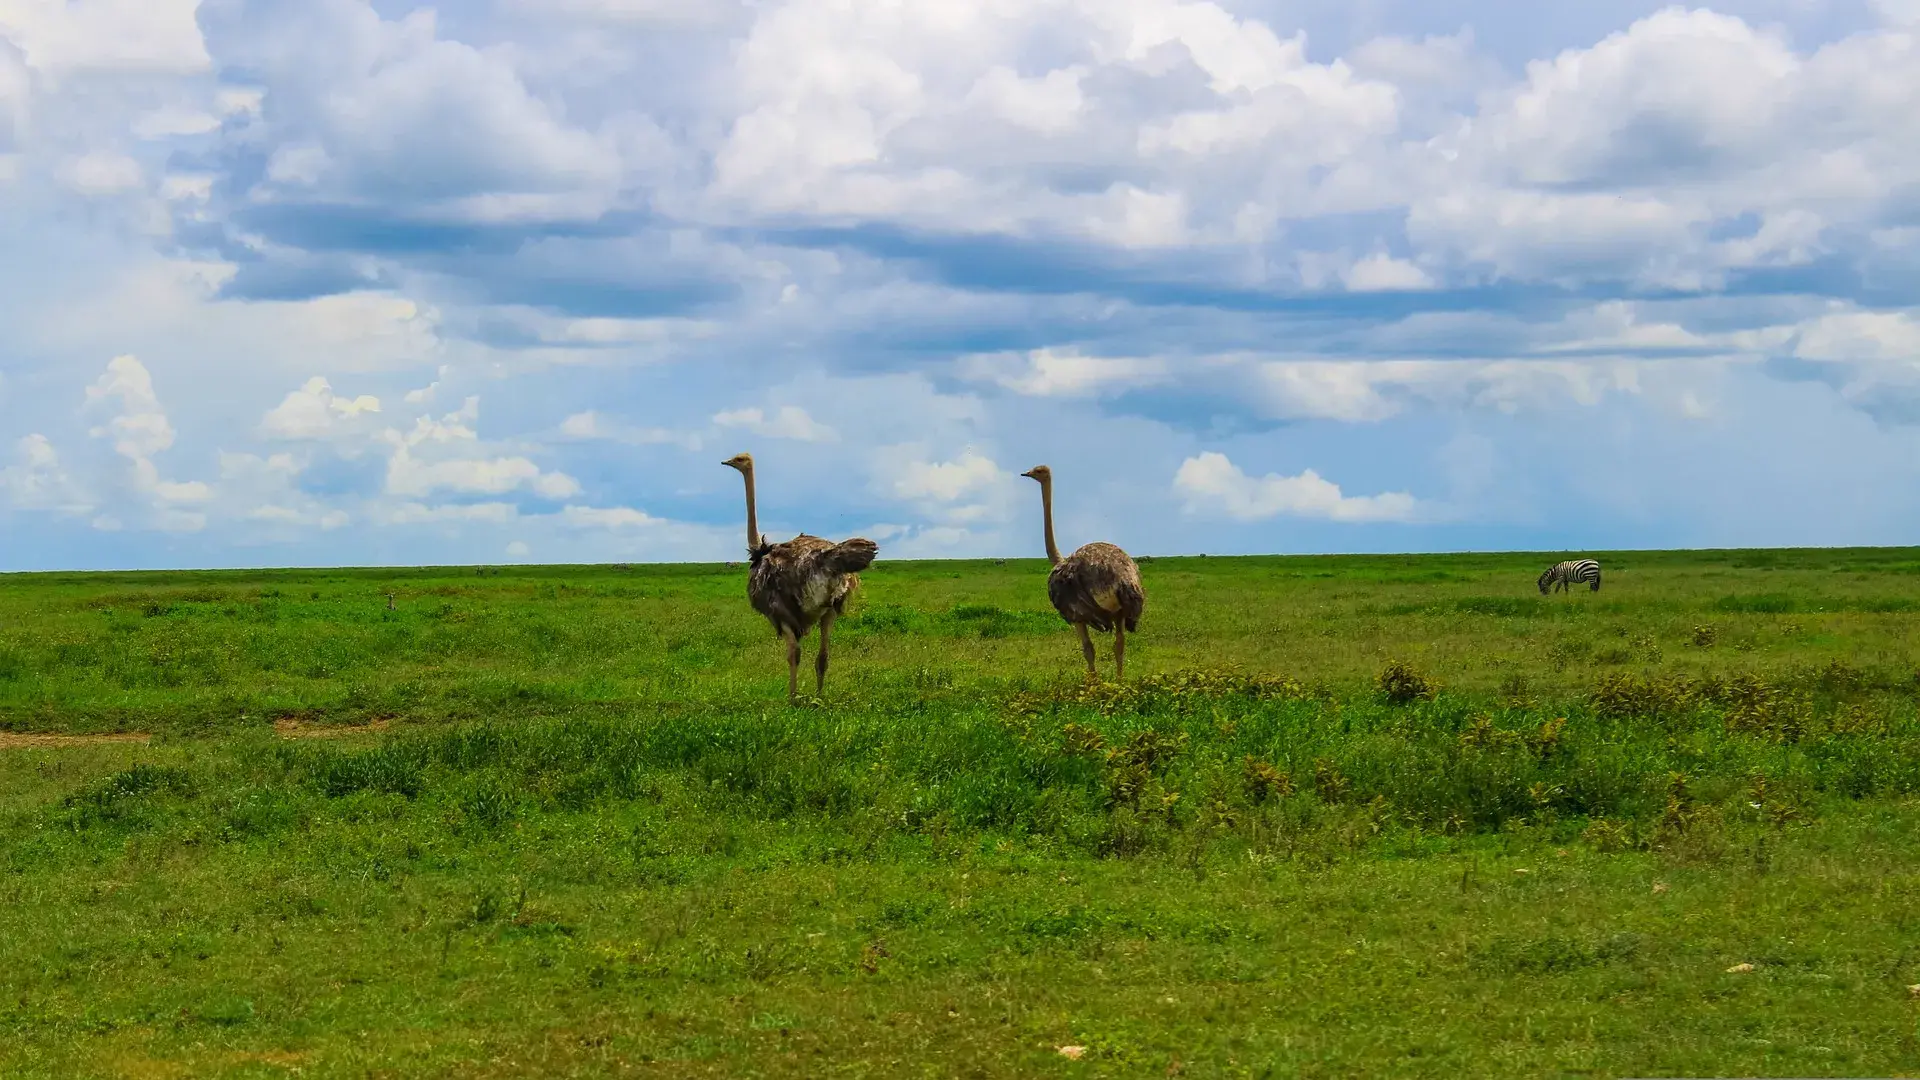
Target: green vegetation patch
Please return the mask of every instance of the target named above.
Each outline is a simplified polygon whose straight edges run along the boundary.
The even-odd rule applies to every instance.
[[[787,704],[780,646],[745,602],[743,567],[602,567],[20,576],[0,582],[0,1075],[16,1076],[865,1075],[1893,1075],[1920,1059],[1911,1009],[1920,887],[1920,704],[1911,631],[1914,551],[1607,553],[1603,593],[1539,597],[1533,578],[1559,555],[1146,560],[1148,606],[1124,682],[1085,679],[1076,635],[1046,606],[1043,561],[876,564],[836,634],[826,700]],[[152,744],[59,741],[116,730],[154,733]]]

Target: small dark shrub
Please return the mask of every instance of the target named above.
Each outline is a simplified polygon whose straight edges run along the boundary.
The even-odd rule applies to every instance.
[[[1804,736],[1810,719],[1811,705],[1803,693],[1764,681],[1751,675],[1743,674],[1730,679],[1726,687],[1727,709],[1725,722],[1728,731],[1758,734],[1783,742],[1797,742]]]
[[[1433,697],[1437,690],[1424,675],[1402,662],[1396,661],[1383,670],[1378,679],[1379,688],[1389,702],[1398,706]]]
[[[1295,788],[1291,777],[1268,762],[1246,755],[1243,772],[1243,786],[1249,799],[1257,805],[1276,798],[1283,798],[1294,793]]]
[[[1351,796],[1351,781],[1330,761],[1323,758],[1315,762],[1315,790],[1317,795],[1324,803],[1335,804],[1344,802]]]

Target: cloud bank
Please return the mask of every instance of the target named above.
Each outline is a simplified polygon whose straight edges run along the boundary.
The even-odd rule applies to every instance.
[[[1568,6],[1514,21],[1505,6],[1207,0],[682,3],[675,0],[373,4],[365,0],[153,0],[147,3],[0,4],[0,244],[0,567],[735,558],[739,490],[717,459],[744,448],[760,460],[765,531],[876,535],[891,556],[1037,552],[1037,498],[1020,469],[1053,465],[1063,531],[1148,553],[1904,542],[1920,528],[1920,139],[1920,27],[1911,3]]]

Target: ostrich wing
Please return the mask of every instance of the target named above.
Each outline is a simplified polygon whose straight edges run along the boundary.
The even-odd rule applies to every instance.
[[[1144,607],[1144,595],[1134,563],[1123,551],[1111,544],[1093,543],[1081,548],[1055,566],[1047,579],[1049,597],[1058,612],[1068,623],[1084,623],[1103,632],[1111,630],[1117,616],[1129,631],[1135,629]]]
[[[749,597],[753,607],[770,620],[776,630],[804,634],[830,609],[838,610],[857,581],[853,573],[870,565],[877,553],[877,544],[859,537],[838,544],[803,533],[787,543],[765,545],[749,576]]]
[[[852,538],[827,548],[819,553],[818,557],[827,570],[835,573],[850,574],[867,569],[877,556],[877,544],[865,538]]]

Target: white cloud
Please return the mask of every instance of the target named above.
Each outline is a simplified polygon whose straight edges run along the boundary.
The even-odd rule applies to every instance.
[[[589,439],[603,437],[607,427],[595,411],[589,411],[573,414],[565,418],[560,425],[561,434],[571,438]]]
[[[1361,78],[1348,66],[1308,61],[1303,36],[1281,37],[1266,24],[1202,0],[1146,0],[1118,5],[1080,0],[851,6],[831,0],[794,0],[765,8],[738,49],[730,76],[743,106],[715,158],[714,196],[724,205],[763,214],[799,214],[837,220],[881,220],[965,232],[1078,236],[1125,248],[1154,249],[1230,232],[1233,221],[1251,202],[1271,221],[1322,186],[1321,173],[1394,130],[1398,101],[1391,85]]]
[[[713,422],[720,427],[743,429],[764,437],[786,439],[807,442],[833,442],[838,440],[838,434],[831,428],[816,421],[801,407],[788,405],[780,407],[770,416],[757,407],[723,411],[713,416]]]
[[[388,462],[385,490],[390,494],[406,497],[422,497],[441,490],[480,494],[502,494],[527,488],[546,498],[560,499],[580,493],[578,482],[563,473],[544,472],[528,458],[516,456],[424,460],[413,457],[408,446],[401,444]]]
[[[600,21],[612,24],[651,28],[663,26],[686,27],[717,27],[730,25],[743,17],[746,9],[740,0],[504,0],[504,7],[540,19],[567,18]]]
[[[274,504],[265,504],[246,511],[243,517],[247,520],[273,525],[300,527],[316,527],[324,531],[330,531],[345,527],[351,523],[351,516],[342,510],[323,511],[317,514],[292,507]]]
[[[1601,356],[1581,359],[1527,358],[1507,360],[1257,360],[1251,364],[1246,400],[1261,414],[1279,419],[1328,419],[1351,423],[1376,423],[1400,415],[1416,404],[1454,409],[1494,409],[1503,413],[1597,404],[1612,394],[1640,395],[1648,372],[1663,371],[1678,377],[1686,376],[1688,366],[1672,362]],[[1700,361],[1693,367],[1717,367],[1720,361]]]
[[[1390,493],[1368,496],[1343,496],[1341,488],[1309,468],[1296,476],[1267,475],[1257,478],[1246,475],[1223,454],[1205,452],[1185,460],[1175,476],[1174,489],[1186,502],[1189,511],[1217,511],[1235,520],[1256,521],[1283,515],[1351,522],[1409,521],[1416,516],[1420,505],[1408,493]]]
[[[1427,273],[1412,263],[1383,254],[1374,254],[1358,260],[1345,272],[1344,281],[1349,290],[1360,292],[1421,290],[1432,288],[1434,283]]]
[[[1484,7],[1455,13],[1484,33],[1423,38],[1404,4],[1352,11],[1219,0],[691,3],[686,0],[512,0],[381,18],[407,5],[99,0],[0,0],[0,247],[35,254],[0,269],[0,355],[7,355],[6,418],[51,438],[0,447],[0,503],[37,512],[76,507],[134,532],[117,550],[189,558],[336,530],[297,556],[388,557],[493,557],[512,538],[552,558],[622,551],[704,553],[698,529],[624,509],[562,506],[705,497],[671,450],[646,451],[648,470],[615,469],[625,445],[696,448],[719,437],[811,440],[790,496],[846,521],[894,504],[902,543],[980,550],[1003,503],[1032,501],[991,459],[1059,459],[1059,445],[1098,447],[1129,475],[1169,475],[1205,441],[1258,426],[1264,454],[1299,455],[1323,423],[1373,425],[1318,444],[1425,461],[1439,430],[1485,438],[1499,472],[1486,497],[1514,501],[1551,444],[1598,448],[1622,429],[1691,461],[1719,460],[1675,431],[1741,443],[1741,423],[1780,431],[1832,404],[1854,422],[1920,417],[1915,310],[1888,305],[1912,278],[1920,74],[1911,0],[1880,0],[1823,13],[1795,0],[1761,0],[1647,16],[1546,13],[1523,35],[1490,32]],[[1181,537],[1180,497],[1115,483],[1087,513],[1136,516]],[[1911,451],[1896,432],[1858,442],[1859,472],[1899,490]],[[1669,472],[1620,466],[1617,498],[1591,501],[1620,523]],[[101,359],[127,351],[154,365],[102,376],[76,429],[70,409]],[[482,434],[471,392],[513,395],[512,427]],[[362,537],[412,515],[432,545],[383,547]],[[202,541],[141,545],[138,532],[205,528]],[[1274,478],[1324,497],[1307,475],[1242,480],[1249,506]],[[59,544],[24,517],[4,548]],[[1723,296],[1694,297],[1757,269],[1782,272]],[[583,493],[575,476],[622,476],[620,491]],[[1855,518],[1902,513],[1890,499],[1864,501]],[[1709,520],[1698,502],[1662,511]],[[1528,58],[1534,40],[1571,46]]]
[[[961,358],[958,369],[963,377],[977,381],[989,381],[1020,394],[1041,397],[1081,397],[1169,382],[1169,366],[1159,358],[1089,356],[1071,348],[1041,348],[1022,353],[977,354]]]
[[[109,361],[105,373],[86,389],[88,403],[118,402],[119,410],[104,427],[96,427],[90,432],[96,437],[111,437],[116,451],[131,460],[145,459],[172,446],[175,436],[172,426],[156,395],[150,373],[138,359],[131,355],[120,355]]]
[[[523,541],[516,540],[508,543],[503,551],[508,558],[520,559],[530,557],[531,549],[529,545]]]
[[[156,480],[153,485],[153,492],[158,499],[167,503],[203,503],[213,499],[213,489],[203,481],[175,482]]]
[[[323,438],[337,431],[341,423],[364,414],[376,414],[381,411],[378,399],[369,395],[348,398],[337,396],[325,377],[315,376],[297,390],[289,393],[281,403],[265,415],[260,425],[265,437],[287,440],[310,440]]]
[[[1862,32],[1798,53],[1781,32],[1712,11],[1669,7],[1593,44],[1528,64],[1525,81],[1485,98],[1478,113],[1432,144],[1422,168],[1434,182],[1412,198],[1407,230],[1416,247],[1508,277],[1568,282],[1615,279],[1654,287],[1717,288],[1737,269],[1805,264],[1832,252],[1850,229],[1874,227],[1920,177],[1920,149],[1910,137],[1907,119],[1920,102],[1920,38],[1900,31]]]
[[[568,415],[558,427],[562,437],[581,440],[603,440],[636,445],[673,444],[692,450],[698,450],[702,444],[700,436],[693,433],[683,433],[656,427],[634,427],[614,421],[595,411],[590,410]]]
[[[17,440],[15,462],[0,469],[0,491],[11,506],[21,509],[43,509],[69,514],[81,514],[91,509],[91,503],[79,490],[63,466],[54,445],[42,434],[32,433]]]
[[[426,524],[461,523],[476,523],[502,524],[516,521],[519,516],[517,508],[511,503],[498,502],[428,505],[411,502],[402,502],[383,509],[379,516],[382,523],[401,526]]]
[[[1798,326],[1791,354],[1802,359],[1832,362],[1886,362],[1912,365],[1920,362],[1920,319],[1901,311],[1841,310],[1815,318]]]
[[[1920,0],[1872,0],[1872,7],[1887,23],[1897,26],[1909,26],[1920,23]]]
[[[969,449],[952,461],[936,462],[903,455],[901,451],[909,448],[890,448],[881,452],[879,459],[890,463],[881,467],[886,490],[895,497],[939,503],[955,503],[991,490],[1008,476],[991,460]]]
[[[377,216],[492,224],[592,220],[613,206],[621,179],[619,150],[605,136],[566,125],[549,100],[528,91],[507,50],[482,49],[442,35],[433,11],[421,8],[396,21],[383,20],[370,4],[316,3],[291,10],[222,12],[217,24],[230,28],[227,61],[258,71],[268,101],[280,104],[257,123],[253,138],[270,137],[276,148],[254,198],[268,202],[300,203],[319,201],[369,210]]]
[[[164,531],[182,533],[196,532],[206,527],[206,513],[179,509],[177,504],[205,504],[214,500],[217,492],[203,481],[176,481],[163,478],[152,457],[172,447],[176,433],[156,394],[150,372],[134,355],[123,355],[111,359],[105,372],[86,389],[88,408],[114,408],[114,414],[105,425],[89,429],[93,437],[111,439],[115,452],[129,460],[132,490],[150,505],[152,525]]]
[[[1043,135],[1059,135],[1077,126],[1086,102],[1080,83],[1089,71],[1085,66],[1075,65],[1028,78],[1020,76],[1010,67],[996,66],[987,70],[968,91],[967,99],[1009,124]]]
[[[201,135],[216,130],[220,124],[219,118],[201,110],[169,105],[148,112],[133,121],[132,130],[137,137],[147,140],[160,140],[172,137]]]
[[[563,499],[581,493],[579,482],[564,473],[544,470],[523,455],[488,455],[481,451],[476,426],[479,413],[479,397],[469,395],[460,410],[438,417],[420,416],[409,433],[387,428],[378,438],[392,450],[387,463],[385,489],[388,494],[411,498],[423,497],[437,491],[498,495],[525,489],[546,499]]]
[[[662,524],[661,520],[636,509],[624,507],[597,508],[569,504],[560,513],[562,521],[567,525],[579,528],[618,529],[627,528],[642,528]]]
[[[67,180],[74,188],[85,195],[110,195],[140,188],[144,182],[144,174],[138,162],[128,156],[112,153],[89,153],[72,160],[67,169]]]
[[[403,400],[408,404],[425,404],[431,402],[451,370],[449,366],[443,365],[438,370],[438,378],[424,387],[414,389],[406,392]]]
[[[323,296],[301,301],[256,301],[243,306],[276,323],[274,332],[294,337],[307,355],[321,360],[320,366],[336,371],[362,372],[414,366],[435,359],[441,352],[438,311],[405,297],[376,292],[356,291]]]
[[[183,511],[164,508],[159,508],[154,515],[154,526],[162,531],[172,533],[195,533],[205,529],[208,519],[206,514],[194,511]]]
[[[211,62],[195,16],[201,0],[10,0],[0,4],[0,37],[16,42],[34,69],[55,74],[75,72],[115,72],[166,75],[191,74],[206,70]]]

